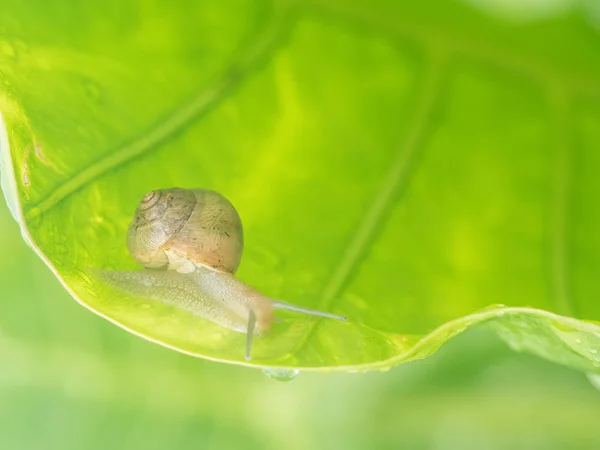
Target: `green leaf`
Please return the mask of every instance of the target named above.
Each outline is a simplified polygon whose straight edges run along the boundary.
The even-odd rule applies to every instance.
[[[582,10],[512,24],[457,2],[315,1],[310,3],[219,1],[188,2],[144,1],[87,2],[76,6],[65,0],[31,3],[4,1],[0,18],[0,106],[5,126],[0,132],[3,191],[26,239],[81,304],[125,329],[178,351],[219,361],[266,367],[337,370],[381,369],[428,355],[453,336],[478,323],[490,323],[511,346],[583,370],[600,374],[600,283],[596,274],[600,261],[598,222],[600,115],[600,35]],[[238,277],[271,297],[348,316],[349,323],[307,319],[290,314],[257,341],[251,362],[243,360],[244,337],[172,306],[111,291],[93,277],[94,270],[130,270],[138,268],[126,251],[125,234],[134,209],[145,191],[172,186],[215,189],[237,206],[245,227],[246,249]]]

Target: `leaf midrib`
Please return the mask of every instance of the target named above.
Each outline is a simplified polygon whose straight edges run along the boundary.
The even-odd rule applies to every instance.
[[[432,50],[429,60],[425,68],[420,91],[415,100],[415,112],[409,132],[398,146],[391,164],[390,169],[379,190],[368,204],[368,208],[344,252],[340,261],[323,290],[322,299],[319,309],[325,311],[329,311],[366,255],[369,247],[380,232],[385,218],[391,207],[399,199],[413,175],[416,166],[415,161],[420,151],[423,147],[422,142],[426,134],[432,113],[439,95],[447,57],[445,54]],[[319,321],[315,319],[309,326],[302,340],[296,348],[294,353],[301,351],[310,339]]]
[[[550,289],[557,312],[574,318],[576,312],[573,302],[573,297],[568,284],[568,257],[567,252],[569,221],[569,203],[572,186],[571,174],[572,166],[569,151],[570,137],[569,114],[571,105],[570,98],[556,87],[548,91],[548,98],[551,109],[551,115],[550,122],[554,131],[555,142],[553,175],[554,181],[552,200],[554,207],[552,213],[552,226],[550,247],[552,252],[551,263],[551,284]]]

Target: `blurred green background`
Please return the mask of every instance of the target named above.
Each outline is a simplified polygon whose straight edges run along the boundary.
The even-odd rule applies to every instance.
[[[19,230],[4,204],[0,209],[0,246],[5,256],[0,259],[2,298],[0,305],[0,449],[5,450],[78,450],[113,449],[142,450],[213,449],[461,449],[599,449],[600,393],[589,383],[584,374],[529,356],[512,352],[488,330],[479,328],[457,337],[426,360],[404,364],[383,373],[351,374],[302,373],[288,384],[269,379],[259,371],[204,361],[182,355],[142,340],[99,318],[75,303],[41,261],[18,237]]]
[[[508,350],[488,329],[477,326],[449,342],[430,358],[392,368],[389,372],[367,374],[302,374],[291,383],[274,382],[259,371],[212,363],[175,353],[127,333],[79,306],[20,237],[18,227],[4,205],[0,209],[0,449],[600,449],[600,396],[582,373]],[[475,223],[490,194],[504,195],[502,180],[486,176],[502,170],[538,187],[536,176],[548,182],[547,172],[532,174],[531,167],[547,156],[546,146],[570,147],[556,126],[565,118],[588,159],[575,161],[585,182],[578,187],[579,241],[567,250],[577,252],[580,318],[597,319],[596,255],[590,242],[598,246],[595,149],[598,141],[598,98],[588,98],[588,91],[597,93],[600,49],[594,46],[600,21],[597,1],[470,1],[468,3],[482,8],[463,23],[461,17],[430,14],[426,6],[412,8],[414,16],[439,34],[433,36],[408,22],[402,26],[427,44],[444,43],[444,29],[472,33],[474,39],[456,42],[457,54],[451,69],[459,74],[447,91],[440,92],[439,104],[447,125],[431,132],[433,147],[461,149],[476,159],[478,148],[492,148],[492,155],[511,153],[500,168],[491,158],[486,165],[480,184],[490,191],[473,189],[468,178],[452,175],[444,180],[451,185],[453,178],[462,178],[463,191],[442,190],[458,198],[474,193],[464,215]],[[386,295],[395,296],[387,284],[377,297],[390,311],[373,308],[355,314],[371,323],[404,332],[410,325],[422,332],[489,303],[502,302],[508,290],[513,294],[508,300],[549,309],[555,306],[540,275],[531,296],[525,271],[509,263],[522,261],[519,250],[532,241],[542,240],[534,223],[532,236],[520,236],[521,226],[511,214],[518,215],[514,196],[506,195],[507,220],[519,230],[505,237],[510,249],[493,239],[493,232],[485,237],[508,256],[480,275],[469,258],[478,255],[459,243],[449,249],[449,260],[461,255],[453,266],[441,258],[433,275],[447,275],[452,283],[427,284],[431,262],[426,256],[420,268],[411,259],[402,272],[404,279],[393,273],[387,278],[405,287],[412,282],[417,293],[412,302],[401,302],[407,313],[399,313],[397,304],[380,300]],[[25,76],[0,76],[3,92],[23,94],[18,99],[32,111],[31,122],[44,131],[55,151],[62,151],[63,128],[54,124],[75,123],[81,118],[74,112],[73,117],[53,116],[55,103],[42,104],[35,112],[45,87],[36,80],[40,67],[19,67]],[[494,45],[520,46],[508,28],[489,29],[484,16],[519,25],[529,23],[530,47],[522,53],[540,58],[533,61],[490,52],[497,60],[489,68],[487,39]],[[357,100],[352,118],[369,118],[374,140],[391,140],[396,121],[399,127],[414,128],[410,120],[416,111],[402,108],[401,117],[363,109]],[[539,99],[539,92],[531,90],[530,77],[550,91],[554,104],[561,105],[561,88],[578,92],[577,113],[586,120],[574,125],[565,110],[547,114],[547,98]],[[92,151],[113,148],[105,135],[89,133],[85,127],[70,127],[66,147]],[[421,225],[427,220],[444,228],[437,215],[414,220],[413,230],[406,230],[411,208],[396,217],[392,230],[405,230],[405,246],[418,254],[424,251],[413,235],[427,232]],[[439,181],[447,172],[444,158],[419,179],[422,197],[412,200],[417,211],[427,197],[431,179]],[[322,16],[355,14],[344,2],[319,2]],[[316,97],[316,104],[327,94],[343,96],[362,80],[335,92],[335,82],[322,92],[314,92],[307,74],[304,89]],[[117,142],[130,131],[128,121],[105,115],[123,128],[106,135]],[[200,83],[193,69],[180,85],[164,83],[169,88],[185,90]],[[394,248],[384,243],[374,253],[381,261],[397,256]],[[394,2],[373,2],[380,12],[367,20],[386,22],[386,8]],[[325,148],[343,134],[343,127],[317,142]],[[383,265],[372,264],[362,273],[368,284]],[[241,201],[246,217],[252,215],[254,196],[249,195]],[[45,54],[36,61],[44,70],[58,62]],[[154,71],[140,97],[153,95]],[[469,274],[484,279],[482,292],[470,282]],[[44,43],[45,28],[32,26],[36,39]],[[259,128],[244,116],[240,122],[252,133]],[[98,84],[87,85],[86,95],[99,96]],[[1,57],[11,57],[12,47],[0,47]],[[454,284],[464,262],[464,284]],[[449,290],[459,300],[442,303]],[[250,246],[248,268],[259,245]],[[360,305],[355,298],[346,298],[345,307]],[[182,158],[172,177],[187,168]],[[296,281],[318,291],[317,282]],[[486,101],[504,108],[485,111]],[[44,24],[44,11],[30,18]],[[151,115],[143,102],[136,113]],[[493,133],[496,124],[512,135]],[[225,135],[235,135],[226,127],[214,127]],[[123,104],[102,105],[126,112]],[[255,226],[269,238],[272,229]],[[369,284],[362,297],[375,296]],[[92,41],[92,47],[104,48],[102,40]],[[68,77],[60,80],[71,94]],[[377,131],[379,126],[391,132],[388,137]],[[271,122],[261,125],[269,137]],[[140,67],[154,63],[140,57]],[[33,193],[41,199],[49,188]],[[423,315],[425,297],[431,304]],[[326,125],[314,136],[325,136]],[[273,176],[267,163],[264,176]],[[370,79],[369,67],[365,66],[365,79]],[[535,265],[541,275],[548,268]],[[398,330],[398,314],[405,321]],[[538,219],[548,212],[532,201],[542,211]],[[415,94],[404,85],[409,98]],[[396,35],[393,26],[385,34]],[[51,185],[56,180],[39,178]],[[372,179],[372,186],[378,186],[379,179]],[[327,103],[336,112],[337,103]],[[318,81],[320,73],[309,74]]]

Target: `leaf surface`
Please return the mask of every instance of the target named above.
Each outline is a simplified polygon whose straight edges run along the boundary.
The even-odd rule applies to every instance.
[[[332,370],[375,370],[429,355],[450,338],[477,323],[489,322],[512,347],[590,372],[600,372],[600,283],[596,274],[600,261],[599,207],[600,129],[600,36],[582,10],[520,23],[509,23],[460,3],[443,0],[422,5],[377,1],[279,3],[228,1],[180,2],[90,2],[74,7],[68,1],[46,1],[34,15],[30,6],[9,0],[0,19],[0,110],[5,121],[0,140],[3,191],[25,237],[78,301],[102,316],[140,336],[190,354],[220,361],[268,367]],[[148,190],[173,187],[217,189],[236,205],[245,227],[246,246],[239,277],[271,297],[348,316],[349,323],[308,319],[287,313],[269,334],[256,340],[253,361],[243,360],[244,337],[168,305],[108,291],[91,276],[95,270],[129,270],[138,268],[126,251],[125,232],[138,201]]]

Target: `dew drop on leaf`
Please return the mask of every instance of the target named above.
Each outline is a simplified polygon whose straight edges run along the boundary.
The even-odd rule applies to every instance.
[[[262,372],[270,378],[278,381],[285,382],[293,380],[299,373],[299,370],[294,369],[277,368],[273,369],[264,369]]]
[[[86,95],[90,100],[97,101],[101,99],[102,95],[102,88],[97,82],[90,80],[85,80],[83,83],[83,88]]]

